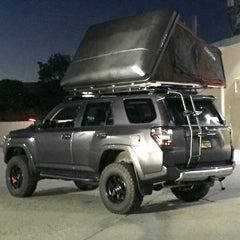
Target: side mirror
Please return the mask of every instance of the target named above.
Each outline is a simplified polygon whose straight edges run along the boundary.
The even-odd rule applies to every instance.
[[[42,123],[42,120],[35,120],[37,121],[33,124],[37,127],[41,127]]]

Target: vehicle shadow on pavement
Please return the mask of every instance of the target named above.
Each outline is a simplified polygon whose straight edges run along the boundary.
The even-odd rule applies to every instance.
[[[36,190],[36,192],[31,196],[34,197],[43,197],[48,196],[61,195],[77,192],[85,192],[78,189],[73,187],[74,188],[66,187],[56,187],[58,188],[54,188],[43,190],[38,190],[40,191]]]
[[[208,202],[203,199],[203,200],[196,202],[192,202],[190,203],[182,201],[177,199],[172,199],[174,200],[170,200],[162,201],[158,203],[153,203],[145,204],[138,210],[133,214],[151,213],[156,212],[161,212],[175,210],[189,207],[197,205],[200,205],[208,203]]]
[[[156,201],[158,200],[154,200],[154,203],[148,202],[143,203],[143,204],[140,209],[135,212],[135,214],[150,213],[157,212],[161,212],[175,210],[186,208],[194,206],[198,206],[202,205],[209,204],[223,200],[234,199],[240,199],[240,190],[236,189],[231,189],[229,188],[228,190],[222,191],[216,188],[211,191],[210,191],[207,196],[202,199],[198,201],[192,202],[185,202],[181,200],[177,199],[159,200],[159,202]]]

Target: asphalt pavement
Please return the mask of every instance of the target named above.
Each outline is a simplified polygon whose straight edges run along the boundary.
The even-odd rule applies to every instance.
[[[181,239],[188,240],[192,239],[196,240],[200,239],[219,240],[239,240],[240,232],[240,186],[239,182],[240,166],[238,159],[239,154],[236,155],[237,165],[233,174],[225,180],[226,190],[221,191],[219,182],[216,182],[206,197],[198,202],[190,203],[186,203],[179,200],[173,195],[169,189],[165,189],[150,196],[145,197],[141,208],[138,212],[128,215],[116,215],[107,211],[101,202],[98,190],[83,192],[79,191],[71,181],[49,180],[43,180],[39,182],[36,191],[33,196],[26,198],[16,198],[11,196],[8,192],[5,183],[5,170],[6,166],[3,162],[3,155],[0,148],[0,240],[109,240],[127,239],[130,240],[140,239],[145,240],[166,240]]]

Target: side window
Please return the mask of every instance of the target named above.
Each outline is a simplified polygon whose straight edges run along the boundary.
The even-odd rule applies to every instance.
[[[87,105],[83,119],[82,126],[97,126],[112,125],[113,123],[113,119],[112,114],[111,107],[110,103],[103,102],[101,103],[90,103]]]
[[[68,106],[60,108],[51,118],[52,119],[48,119],[44,122],[43,127],[54,128],[70,127],[74,127],[76,118],[79,112],[81,107],[78,105],[74,105],[76,106]]]
[[[134,123],[148,123],[153,121],[156,117],[156,113],[151,99],[131,99],[129,100],[125,100],[124,103],[125,108],[129,122]]]

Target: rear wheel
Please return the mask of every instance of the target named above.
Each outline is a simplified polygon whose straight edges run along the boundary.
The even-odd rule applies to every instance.
[[[171,189],[173,193],[177,198],[187,202],[197,201],[201,199],[205,196],[206,196],[210,188],[210,185],[205,183],[201,184],[194,184],[190,186],[185,187],[181,187],[173,188]]]
[[[94,185],[87,183],[85,183],[81,181],[77,181],[75,180],[74,182],[78,189],[84,191],[90,191],[95,189],[99,186],[96,185]]]
[[[101,197],[104,204],[106,208],[110,211],[114,213],[121,214],[125,214],[135,210],[140,207],[141,203],[142,203],[143,197],[139,192],[135,175],[132,164],[122,163],[113,163],[107,166],[101,174],[99,188]]]
[[[6,181],[7,187],[9,191],[13,196],[20,197],[26,197],[32,195],[35,190],[37,185],[37,181],[31,173],[28,166],[26,156],[22,155],[18,155],[20,156],[16,156],[12,157],[8,163],[6,170]]]

